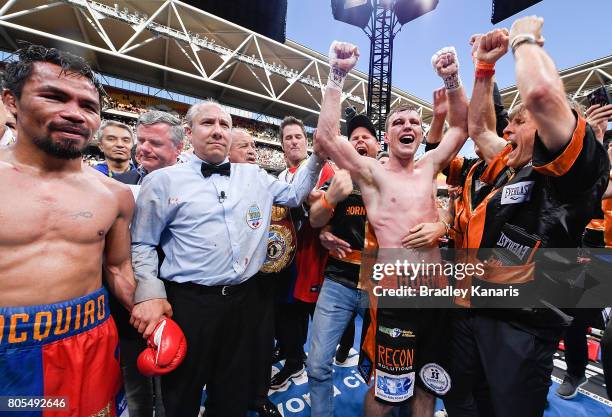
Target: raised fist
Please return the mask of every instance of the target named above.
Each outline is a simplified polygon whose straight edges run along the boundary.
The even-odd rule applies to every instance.
[[[331,67],[335,67],[347,73],[355,67],[360,55],[357,46],[345,42],[333,41],[330,47],[329,54],[329,63]]]
[[[344,200],[351,193],[353,189],[353,185],[352,180],[350,174],[347,170],[340,170],[336,171],[332,180],[329,188],[326,195],[326,199],[330,204],[335,205]]]
[[[542,35],[542,28],[544,23],[544,19],[536,16],[528,16],[517,19],[513,24],[510,31],[509,37],[511,42],[513,40],[518,36],[523,35],[533,35],[540,46],[544,46],[544,39]]]
[[[484,35],[473,35],[470,42],[473,46],[473,53],[477,61],[493,64],[497,62],[501,57],[507,53],[509,45],[509,34],[506,28],[501,29],[496,29]]]
[[[456,51],[454,47],[446,47],[441,49],[432,56],[432,64],[437,73],[441,78],[446,79],[450,77],[454,76],[458,74],[459,66]]]

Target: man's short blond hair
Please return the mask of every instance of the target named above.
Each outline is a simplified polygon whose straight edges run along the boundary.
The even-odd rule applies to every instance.
[[[390,119],[394,114],[399,113],[406,111],[412,111],[416,112],[419,117],[420,121],[421,120],[421,116],[419,112],[417,107],[411,104],[401,104],[397,106],[396,106],[390,110],[386,118],[385,125],[385,131],[388,131]]]
[[[522,102],[517,104],[516,104],[509,113],[508,118],[509,121],[511,121],[516,117],[523,114],[528,111],[526,106]]]

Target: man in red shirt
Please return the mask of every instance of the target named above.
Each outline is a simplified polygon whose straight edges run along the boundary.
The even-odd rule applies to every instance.
[[[281,357],[286,358],[285,367],[271,379],[271,389],[277,389],[286,385],[291,378],[301,375],[304,371],[304,346],[307,337],[309,316],[312,316],[323,279],[323,270],[326,258],[326,254],[319,241],[319,230],[311,227],[308,220],[308,208],[304,206],[289,210],[297,235],[297,249],[293,263],[282,272],[278,290],[279,301],[276,324],[277,344]],[[279,180],[291,183],[294,174],[307,157],[307,138],[303,122],[295,117],[289,116],[281,122],[281,143],[287,165],[286,169],[279,174]],[[333,167],[328,163],[323,166],[316,189],[320,187],[333,176]]]

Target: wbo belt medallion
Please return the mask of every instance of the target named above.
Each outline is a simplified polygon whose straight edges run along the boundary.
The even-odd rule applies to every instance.
[[[273,206],[272,211],[270,228],[268,238],[268,242],[266,260],[261,268],[261,272],[266,273],[278,272],[287,267],[293,259],[296,247],[296,233],[291,218],[289,208],[278,206]]]

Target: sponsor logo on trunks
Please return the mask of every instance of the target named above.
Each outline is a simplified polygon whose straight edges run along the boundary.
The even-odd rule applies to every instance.
[[[419,375],[424,385],[433,392],[438,395],[444,395],[451,389],[451,380],[449,374],[439,365],[435,363],[428,363],[421,368]]]
[[[379,326],[378,329],[380,332],[388,335],[392,337],[392,338],[405,337],[411,338],[415,337],[414,333],[412,331],[399,329],[400,328],[390,328],[383,326]]]
[[[257,229],[262,223],[262,214],[260,209],[257,204],[252,204],[247,210],[246,217],[246,221],[250,228]]]
[[[377,366],[377,368],[392,371],[405,371],[412,370],[414,359],[414,349],[410,348],[404,348],[396,349],[378,345]]]
[[[530,200],[531,194],[535,181],[525,181],[517,183],[504,186],[502,192],[501,203],[502,205],[511,204],[516,204],[525,202]]]
[[[415,373],[413,372],[397,375],[390,374],[377,370],[375,378],[375,396],[380,399],[390,402],[402,402],[412,397],[414,390]]]
[[[16,312],[4,315],[0,308],[0,345],[26,343],[45,343],[61,339],[82,331],[96,326],[107,317],[105,302],[105,297],[103,294],[94,299],[90,299],[74,305],[54,308],[49,310]]]

